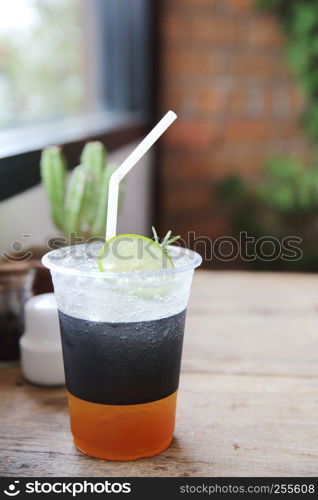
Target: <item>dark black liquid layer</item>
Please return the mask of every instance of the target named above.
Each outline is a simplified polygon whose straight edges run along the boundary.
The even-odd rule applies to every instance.
[[[94,322],[73,317],[59,311],[67,390],[78,398],[88,401],[101,404],[124,405],[147,403],[164,398],[176,391],[178,387],[186,311],[167,318],[152,321],[125,323]]]

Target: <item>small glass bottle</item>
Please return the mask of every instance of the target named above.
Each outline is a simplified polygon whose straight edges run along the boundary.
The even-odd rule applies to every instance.
[[[10,262],[0,263],[0,361],[18,360],[19,356],[19,340],[24,330],[24,304],[32,295],[32,288],[34,275],[34,271],[28,263]]]

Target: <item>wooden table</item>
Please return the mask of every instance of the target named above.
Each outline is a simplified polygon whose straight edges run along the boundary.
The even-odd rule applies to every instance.
[[[0,370],[0,475],[11,476],[222,476],[315,476],[318,472],[318,275],[198,271],[196,275],[188,314],[175,439],[171,447],[156,457],[125,463],[106,462],[86,457],[73,447],[69,429],[65,392],[63,388],[48,389],[35,387],[23,381],[17,365],[3,365]]]

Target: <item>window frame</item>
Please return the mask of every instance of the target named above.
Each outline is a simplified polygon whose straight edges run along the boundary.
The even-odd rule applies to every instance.
[[[100,140],[105,146],[107,151],[111,152],[137,140],[144,135],[148,127],[149,120],[144,116],[136,116],[132,115],[121,120],[115,125],[109,125],[99,132],[80,135],[75,139],[68,141],[56,142],[62,147],[67,159],[70,170],[78,164],[82,149],[87,141]],[[41,182],[40,171],[39,167],[42,148],[49,144],[43,144],[43,146],[16,154],[7,155],[0,158],[0,171],[1,175],[0,192],[0,201],[3,201],[35,186]],[[54,137],[50,144],[56,144]]]

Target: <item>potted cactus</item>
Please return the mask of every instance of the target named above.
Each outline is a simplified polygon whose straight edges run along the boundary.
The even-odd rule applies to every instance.
[[[91,238],[103,237],[105,233],[109,183],[110,178],[116,167],[108,163],[106,150],[101,142],[95,141],[86,144],[82,152],[79,165],[67,176],[67,165],[65,157],[60,147],[54,146],[45,148],[42,153],[40,165],[42,180],[50,203],[52,218],[56,227],[62,232],[68,242],[75,237],[82,237],[85,242]],[[120,197],[122,201],[123,192]]]
[[[75,238],[81,237],[83,243],[91,238],[103,238],[105,234],[109,184],[110,177],[117,167],[108,163],[106,150],[100,141],[86,143],[80,158],[80,164],[68,173],[66,160],[62,150],[59,146],[52,146],[45,148],[42,152],[40,164],[41,178],[50,203],[52,219],[56,227],[65,238],[64,244],[72,244]],[[33,288],[33,294],[45,293],[53,291],[50,273],[41,263],[41,257],[48,251],[47,247],[31,247],[27,250],[32,252],[33,257],[28,263],[28,268],[36,270]],[[121,206],[123,199],[123,183],[121,183],[119,202]],[[20,262],[25,252],[24,248],[20,255],[16,253],[15,258]],[[63,244],[59,237],[59,245]]]

